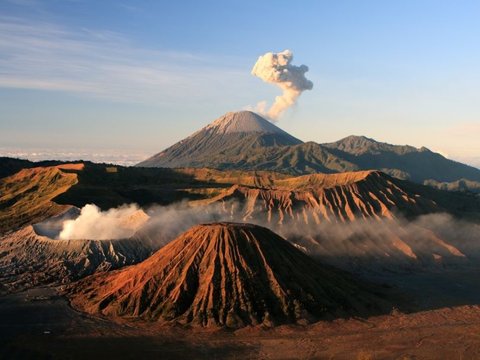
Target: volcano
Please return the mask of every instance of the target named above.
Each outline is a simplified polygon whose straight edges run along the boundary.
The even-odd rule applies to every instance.
[[[217,163],[222,161],[222,157],[226,158],[239,155],[248,150],[254,149],[301,144],[301,141],[276,126],[256,113],[250,111],[228,112],[192,135],[137,165],[143,167],[203,167],[207,163]]]
[[[72,290],[72,306],[88,312],[121,317],[138,317],[147,320],[174,322],[204,326],[223,326],[235,328],[261,324],[269,326],[285,323],[304,323],[327,317],[371,313],[380,309],[387,302],[371,292],[373,288],[334,268],[318,263],[279,236],[266,228],[250,224],[226,223],[196,225],[142,263],[117,271],[95,275],[78,282]]]
[[[137,165],[141,167],[162,167],[177,168],[181,167],[210,168],[222,170],[266,170],[298,175],[317,173],[336,173],[366,170],[380,170],[394,177],[440,188],[478,191],[480,187],[480,170],[449,159],[424,147],[418,148],[406,145],[393,145],[362,136],[349,136],[336,142],[320,144],[313,142],[304,142],[287,133],[259,115],[249,111],[227,113],[192,135]]]
[[[99,271],[104,271],[138,263],[151,255],[154,249],[153,245],[144,239],[136,237],[122,239],[104,240],[93,240],[89,239],[67,240],[53,239],[38,233],[38,226],[29,225],[19,230],[0,237],[0,293],[22,291],[36,286],[65,284]]]

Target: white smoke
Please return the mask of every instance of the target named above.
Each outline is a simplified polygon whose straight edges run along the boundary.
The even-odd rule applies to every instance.
[[[306,79],[305,74],[309,69],[306,65],[295,66],[290,63],[293,59],[293,54],[290,50],[286,50],[279,53],[269,52],[259,57],[250,74],[258,77],[268,83],[275,84],[283,90],[282,95],[276,97],[274,103],[268,111],[265,111],[265,102],[260,102],[257,106],[257,111],[273,120],[278,119],[283,113],[287,109],[293,105],[304,90],[310,90],[314,87],[312,81]]]
[[[126,205],[103,212],[94,205],[86,205],[77,219],[64,221],[59,239],[91,239],[104,240],[134,236],[152,244],[157,248],[161,248],[191,227],[201,223],[225,221],[254,223],[271,229],[315,257],[347,270],[381,267],[394,269],[409,268],[413,266],[421,266],[457,264],[480,258],[480,224],[459,220],[447,214],[432,214],[421,216],[413,220],[406,220],[401,217],[381,219],[377,218],[359,219],[349,222],[337,220],[310,223],[295,215],[278,217],[275,212],[271,214],[259,208],[253,214],[246,210],[245,203],[237,200],[230,200],[202,206],[192,206],[187,202],[180,202],[165,206],[155,206],[148,209],[149,218],[136,204]]]
[[[192,206],[184,202],[149,209],[150,221],[136,234],[159,247],[163,246],[191,227],[201,223],[227,221],[252,223],[269,228],[313,256],[346,270],[361,269],[388,268],[396,271],[404,268],[453,265],[467,262],[480,257],[480,225],[457,219],[447,214],[429,214],[410,220],[398,216],[393,219],[385,218],[359,218],[351,222],[344,222],[339,219],[317,223],[305,221],[303,217],[294,214],[281,216],[273,210],[271,214],[263,208],[257,208],[254,213],[249,213],[244,202],[234,199],[224,202],[217,202],[203,206]]]
[[[225,211],[225,204],[221,203],[216,203],[205,206],[190,206],[187,201],[183,201],[165,206],[157,206],[151,207],[148,211],[150,219],[136,234],[141,238],[147,240],[159,247],[163,246],[171,241],[185,231],[194,226],[203,223],[222,221],[231,221],[234,219],[238,220],[238,217],[233,217]]]
[[[76,239],[103,240],[126,238],[132,236],[138,228],[142,226],[148,219],[148,215],[143,212],[136,204],[126,205],[117,208],[113,208],[106,211],[101,211],[95,204],[87,204],[81,210],[80,214],[76,219],[64,221],[62,229],[58,238],[63,240]]]

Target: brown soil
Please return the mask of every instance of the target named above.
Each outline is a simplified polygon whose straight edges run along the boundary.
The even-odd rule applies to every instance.
[[[233,332],[224,330],[210,331],[167,326],[150,322],[130,322],[126,324],[119,324],[83,315],[72,310],[64,299],[55,295],[51,289],[34,289],[27,292],[0,298],[0,359],[102,359],[113,358],[117,360],[130,359],[335,359],[477,359],[480,355],[480,306],[462,306],[409,314],[398,313],[364,319],[352,319],[320,322],[309,326],[281,326],[273,329],[247,328]]]
[[[280,224],[290,221],[295,221],[305,224],[319,224],[323,222],[347,222],[366,218],[379,219],[384,218],[391,219],[400,214],[410,216],[438,212],[442,210],[434,201],[406,191],[394,183],[385,174],[375,171],[365,171],[350,173],[309,175],[274,181],[269,188],[236,185],[224,191],[216,197],[198,203],[224,202],[233,207],[228,211],[237,215],[245,221],[249,221],[260,218],[272,224]]]
[[[92,276],[73,285],[72,305],[90,313],[99,313],[116,317],[139,317],[150,320],[171,321],[205,326],[216,325],[236,328],[251,325],[263,324],[269,326],[285,323],[306,323],[323,318],[330,318],[352,314],[370,314],[387,309],[388,303],[373,293],[377,288],[363,283],[342,272],[320,264],[268,229],[250,224],[217,223],[195,226],[142,263],[119,271]]]
[[[16,229],[24,225],[35,223],[59,214],[68,210],[72,206],[68,205],[60,205],[51,200],[65,192],[78,182],[77,174],[70,171],[79,171],[84,168],[83,164],[64,164],[56,166],[24,169],[13,175],[0,180],[0,234]]]

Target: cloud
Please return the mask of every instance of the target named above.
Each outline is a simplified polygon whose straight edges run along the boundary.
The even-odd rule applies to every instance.
[[[313,87],[313,82],[309,80],[305,77],[305,73],[310,69],[305,65],[296,66],[291,64],[293,57],[293,53],[289,50],[278,53],[269,52],[259,57],[252,70],[252,75],[256,76],[268,83],[275,84],[283,90],[282,95],[276,97],[274,102],[270,109],[265,112],[266,102],[259,102],[256,110],[274,120],[278,119],[283,113],[287,109],[295,104],[298,98],[304,90],[311,90]]]
[[[153,50],[139,47],[119,33],[86,29],[74,30],[49,23],[28,21],[14,17],[0,16],[0,87],[9,88],[34,89],[53,91],[62,91],[119,101],[156,103],[167,102],[176,99],[207,97],[206,86],[213,91],[222,88],[219,83],[230,83],[233,88],[241,83],[239,79],[245,75],[231,66],[219,65],[220,60],[214,56],[203,56],[180,52]]]
[[[125,148],[119,149],[103,149],[95,150],[84,148],[73,148],[73,147],[62,149],[36,148],[30,148],[28,149],[16,147],[0,147],[0,157],[10,157],[23,159],[27,159],[33,161],[54,160],[71,161],[79,160],[90,161],[98,163],[103,163],[116,164],[126,166],[133,166],[146,158],[151,154],[147,151],[131,150],[125,151]]]

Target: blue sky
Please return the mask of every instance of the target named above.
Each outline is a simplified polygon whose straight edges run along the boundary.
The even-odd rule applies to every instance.
[[[290,49],[294,55],[294,65],[307,64],[311,70],[305,75],[315,83],[313,90],[304,92],[295,106],[277,124],[300,139],[327,143],[352,134],[364,135],[386,142],[428,147],[451,157],[480,167],[480,93],[478,89],[480,56],[480,3],[473,1],[300,1],[164,1],[0,0],[0,153],[22,152],[66,153],[129,154],[136,159],[160,151],[228,111],[243,109],[264,100],[270,103],[281,90],[252,76],[250,72],[257,58],[266,52]]]

